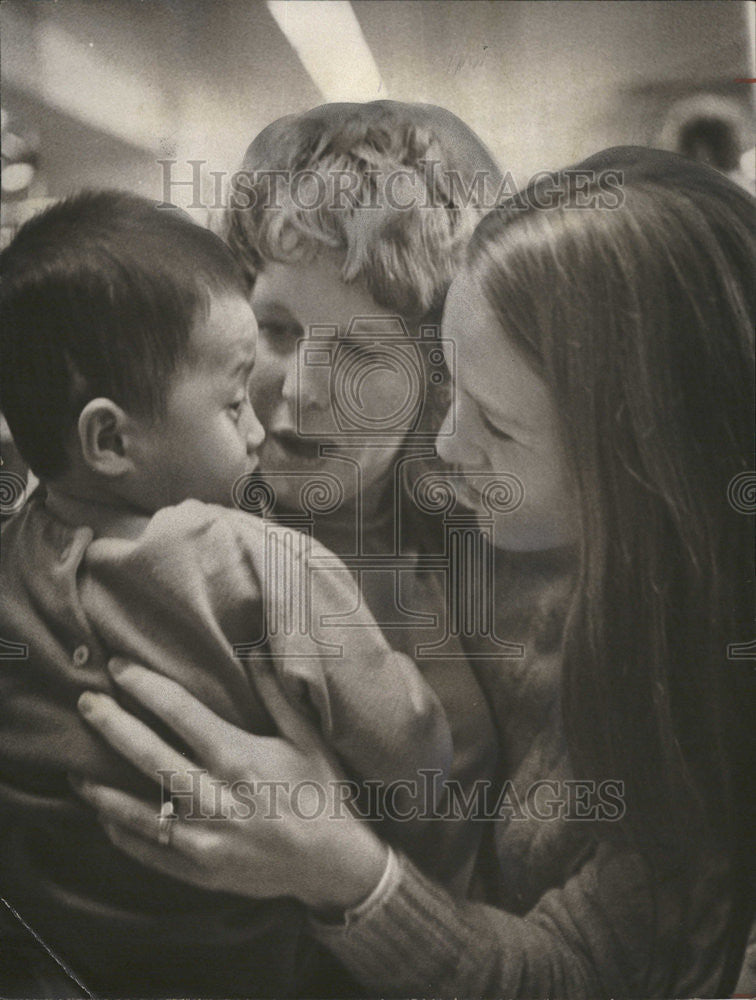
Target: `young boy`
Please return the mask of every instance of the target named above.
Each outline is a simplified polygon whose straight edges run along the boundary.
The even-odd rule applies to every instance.
[[[261,520],[229,508],[234,484],[257,467],[256,452],[264,436],[247,394],[258,334],[243,278],[227,246],[181,213],[126,193],[99,192],[68,199],[27,223],[2,255],[2,408],[22,455],[43,487],[7,525],[2,538],[0,636],[13,647],[0,661],[0,883],[3,893],[35,931],[98,993],[141,995],[290,995],[306,993],[307,952],[300,909],[288,899],[253,905],[235,897],[196,890],[148,871],[119,854],[69,789],[70,772],[156,799],[156,790],[86,729],[75,708],[83,690],[115,691],[105,665],[114,654],[134,659],[179,681],[230,722],[249,731],[272,734],[276,729],[255,690],[255,660],[240,661],[234,648],[264,636],[288,595],[266,585],[267,529]],[[306,632],[321,610],[336,611],[360,604],[350,575],[337,569],[310,573],[313,616],[269,638],[269,652],[286,691],[310,712],[354,778],[417,779],[420,769],[448,770],[451,751],[448,726],[438,701],[408,658],[391,651],[367,612],[358,630],[328,630],[322,647]],[[294,561],[305,574],[322,550],[302,538]]]

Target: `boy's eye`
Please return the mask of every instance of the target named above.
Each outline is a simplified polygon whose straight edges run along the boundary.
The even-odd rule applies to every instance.
[[[244,400],[240,399],[229,404],[228,408],[231,412],[234,417],[238,419],[239,414],[240,415]]]

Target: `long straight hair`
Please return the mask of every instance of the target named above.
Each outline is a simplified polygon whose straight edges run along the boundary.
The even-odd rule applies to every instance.
[[[580,776],[623,780],[627,815],[622,823],[599,833],[621,832],[652,859],[699,842],[702,828],[735,850],[749,810],[747,730],[734,720],[748,718],[744,697],[752,697],[753,677],[727,650],[753,637],[753,535],[747,495],[754,458],[754,276],[756,217],[753,199],[720,174],[668,154],[620,148],[587,162],[597,173],[575,205],[574,175],[560,172],[484,218],[472,239],[466,263],[507,335],[525,352],[552,392],[561,421],[563,443],[581,502],[581,558],[573,605],[565,631],[562,703],[572,766]],[[611,169],[625,174],[610,200],[599,172]]]

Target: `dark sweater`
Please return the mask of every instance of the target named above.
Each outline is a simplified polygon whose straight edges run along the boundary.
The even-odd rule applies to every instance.
[[[524,657],[478,661],[477,668],[499,726],[501,745],[499,819],[488,821],[490,856],[481,858],[479,900],[454,898],[402,856],[365,909],[342,925],[312,924],[314,932],[351,971],[370,995],[399,996],[416,995],[594,1000],[601,997],[724,997],[732,967],[731,899],[726,860],[701,836],[697,864],[683,872],[672,867],[653,876],[638,854],[595,841],[588,824],[579,821],[582,805],[569,791],[572,776],[566,751],[560,707],[560,640],[572,578],[572,553],[562,551],[549,554],[497,554],[497,635],[524,645]],[[535,782],[550,781],[531,799]]]

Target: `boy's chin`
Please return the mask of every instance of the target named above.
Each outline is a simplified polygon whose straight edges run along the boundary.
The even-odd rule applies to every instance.
[[[174,506],[191,499],[209,504],[232,508],[240,506],[237,499],[257,483],[259,471],[259,462],[255,460],[239,470],[237,474],[216,480],[206,479],[184,484],[174,484],[174,488],[168,492],[168,500],[159,506]]]

